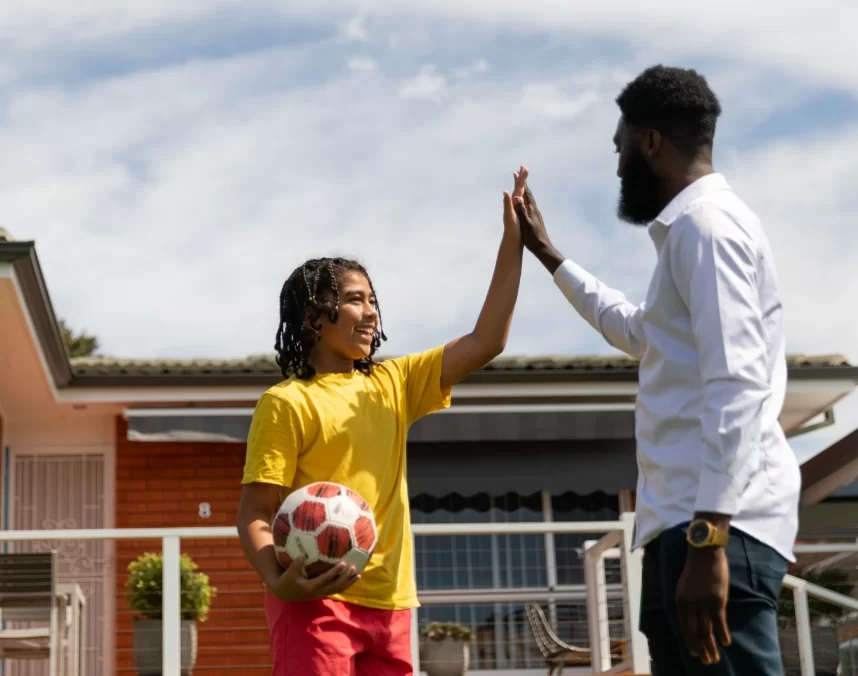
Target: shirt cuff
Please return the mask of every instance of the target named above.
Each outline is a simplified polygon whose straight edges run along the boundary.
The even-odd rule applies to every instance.
[[[700,474],[699,488],[694,512],[707,512],[732,516],[738,511],[740,495],[736,485],[735,478],[729,475],[705,471]]]
[[[571,296],[578,296],[583,287],[595,281],[594,276],[572,261],[567,259],[556,269],[553,278],[556,285],[568,299]]]

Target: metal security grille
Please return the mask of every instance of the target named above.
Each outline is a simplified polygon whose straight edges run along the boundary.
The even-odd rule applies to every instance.
[[[105,527],[105,462],[102,454],[67,454],[45,455],[13,455],[12,489],[11,494],[13,528],[17,530],[44,529],[96,529]],[[79,584],[86,598],[86,676],[105,676],[113,671],[112,665],[105,665],[105,626],[113,626],[113,618],[105,616],[106,574],[110,571],[112,562],[112,542],[87,540],[22,543],[10,543],[10,551],[33,552],[56,550],[58,582]],[[41,676],[48,673],[47,664],[42,662],[8,660],[6,676]]]

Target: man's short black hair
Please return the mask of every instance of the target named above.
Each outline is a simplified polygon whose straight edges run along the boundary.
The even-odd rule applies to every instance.
[[[694,70],[657,65],[647,69],[625,87],[616,100],[626,124],[636,127],[656,129],[686,154],[692,155],[702,148],[713,144],[717,119],[721,112],[720,103],[703,76]]]

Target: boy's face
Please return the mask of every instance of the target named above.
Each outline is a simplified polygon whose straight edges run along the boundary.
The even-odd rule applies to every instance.
[[[370,356],[374,336],[378,328],[378,315],[375,297],[372,292],[368,279],[361,272],[347,271],[338,277],[339,313],[336,323],[331,323],[326,316],[322,316],[319,321],[321,325],[320,338],[314,349],[347,360],[359,360]]]

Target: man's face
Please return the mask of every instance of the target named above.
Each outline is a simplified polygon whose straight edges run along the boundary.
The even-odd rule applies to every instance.
[[[617,212],[619,219],[635,225],[647,225],[653,221],[662,210],[661,189],[662,183],[645,156],[643,151],[644,133],[626,125],[621,117],[614,136],[616,151],[619,156],[617,174],[621,181]]]

